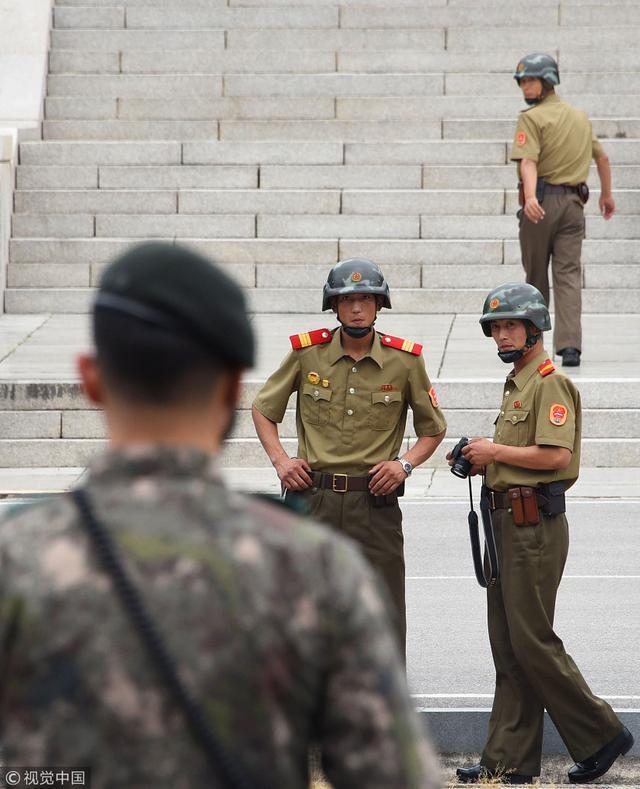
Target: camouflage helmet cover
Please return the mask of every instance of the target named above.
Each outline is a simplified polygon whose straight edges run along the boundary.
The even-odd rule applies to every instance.
[[[353,293],[368,293],[382,296],[382,307],[391,308],[389,292],[389,287],[379,267],[372,261],[366,258],[350,258],[338,262],[330,271],[323,290],[322,311],[330,309],[332,299],[338,296]]]
[[[496,320],[514,319],[530,321],[534,326],[542,331],[547,331],[551,329],[551,322],[548,308],[540,291],[532,285],[524,283],[505,283],[493,289],[485,299],[482,316],[479,321],[486,336],[491,336],[491,321]]]
[[[542,79],[554,87],[560,83],[559,69],[558,65],[554,58],[544,53],[532,53],[523,57],[517,65],[513,78],[520,84],[520,80],[524,77],[530,77]]]

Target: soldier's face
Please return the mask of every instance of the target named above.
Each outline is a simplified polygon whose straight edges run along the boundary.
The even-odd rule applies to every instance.
[[[351,326],[369,326],[374,322],[378,308],[375,294],[346,294],[337,298],[337,309],[338,317],[343,324]]]
[[[511,319],[491,320],[491,334],[497,345],[500,352],[507,352],[523,348],[527,339],[527,332],[523,321]]]
[[[536,99],[541,95],[543,87],[540,79],[531,77],[523,77],[520,81],[520,87],[522,90],[523,94],[526,99]]]

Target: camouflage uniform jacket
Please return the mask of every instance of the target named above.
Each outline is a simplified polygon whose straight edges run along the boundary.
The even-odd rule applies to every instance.
[[[212,457],[198,451],[139,447],[109,452],[94,462],[86,486],[97,516],[112,533],[128,570],[165,637],[185,683],[199,701],[227,751],[259,785],[283,789],[308,787],[307,751],[312,739],[321,745],[326,773],[336,788],[436,787],[438,772],[411,706],[385,609],[371,576],[354,548],[342,538],[275,505],[228,491],[219,480]],[[215,787],[206,763],[126,617],[68,495],[17,508],[0,522],[0,737],[7,766],[92,767],[93,789],[105,787]]]

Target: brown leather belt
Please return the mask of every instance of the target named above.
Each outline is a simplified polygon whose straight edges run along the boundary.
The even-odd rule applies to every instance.
[[[354,491],[365,492],[369,490],[370,477],[366,476],[352,476],[338,473],[334,474],[325,472],[312,471],[311,475],[314,487],[328,489],[339,493],[356,492]]]

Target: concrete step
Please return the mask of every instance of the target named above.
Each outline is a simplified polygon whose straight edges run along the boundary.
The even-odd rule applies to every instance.
[[[340,192],[336,190],[242,190],[231,189],[209,190],[153,191],[96,189],[86,190],[16,191],[15,196],[15,213],[82,213],[88,211],[95,213],[163,213],[208,214],[269,213],[316,213],[337,214],[340,210]]]
[[[446,265],[452,264],[499,265],[504,263],[512,265],[520,263],[519,243],[515,240],[405,239],[394,240],[374,238],[364,239],[293,239],[288,237],[271,239],[206,239],[195,237],[183,241],[220,262],[231,265],[239,262],[265,264],[324,264],[328,266],[346,257],[370,255],[382,265],[403,264]],[[10,260],[14,263],[103,263],[125,250],[133,243],[131,239],[49,239],[12,239],[10,246]],[[640,257],[640,240],[598,240],[588,239],[583,242],[582,262],[586,264],[635,265]]]
[[[140,142],[28,142],[20,145],[20,163],[33,165],[121,165],[240,164],[340,164],[344,162],[344,147],[341,143],[311,142],[286,143],[282,142],[252,143],[188,142],[183,143],[154,141]],[[505,156],[505,144],[495,144],[502,152],[502,164]],[[463,143],[462,147],[468,150],[471,156],[473,143]],[[447,143],[451,150],[454,145]],[[484,146],[475,144],[478,149]]]
[[[134,98],[104,98],[52,97],[45,100],[45,117],[48,121],[91,120],[116,120],[126,121],[155,120],[213,120],[222,118],[233,119],[329,119],[335,118],[335,103],[333,97],[283,98],[260,97],[256,98],[224,97],[176,98],[169,103],[164,99]]]
[[[204,49],[164,50],[152,50],[135,47],[131,49],[117,49],[112,52],[71,49],[67,50],[55,49],[50,52],[49,69],[51,74],[117,74],[121,73],[150,74],[195,74],[258,73],[320,73],[336,71],[336,58],[333,52],[310,51],[306,52],[246,52]]]
[[[450,288],[452,283],[461,288],[482,288],[487,282],[518,281],[522,279],[523,273],[520,264],[504,265],[486,265],[464,264],[433,265],[386,264],[384,268],[386,278],[392,288]],[[97,285],[106,263],[53,263],[10,263],[7,268],[7,284],[9,288],[83,288]],[[315,286],[320,290],[326,280],[329,267],[328,263],[291,265],[256,264],[243,262],[236,262],[223,266],[243,287],[297,289],[302,281],[308,287]],[[588,289],[640,289],[640,268],[636,265],[601,265],[583,265],[583,288]]]
[[[90,410],[56,411],[25,410],[21,411],[0,411],[0,431],[4,439],[51,439],[55,438],[84,439],[106,438],[106,429],[102,412]],[[592,438],[615,439],[640,439],[640,409],[623,409],[603,410],[583,409],[583,430],[585,435]],[[446,415],[449,435],[492,436],[496,413],[495,409],[446,409]],[[235,426],[230,438],[255,439],[255,431],[250,410],[238,410]],[[279,428],[280,437],[292,439],[296,437],[295,409],[289,409]],[[415,435],[411,413],[407,421],[405,437],[409,439]]]
[[[518,195],[515,190],[361,189],[189,189],[172,190],[113,189],[108,187],[100,189],[16,190],[14,197],[15,214],[47,214],[78,213],[106,214],[120,213],[145,214],[151,212],[163,214],[179,213],[190,214],[339,214],[349,215],[372,214],[445,216],[449,215],[504,216],[512,217],[518,209]],[[620,189],[616,191],[616,216],[635,215],[640,212],[640,189]],[[586,209],[587,216],[599,215],[599,192],[594,189]]]
[[[268,50],[245,52],[234,50],[186,49],[164,49],[150,50],[135,46],[130,49],[122,46],[111,51],[79,49],[51,49],[49,62],[51,74],[185,73],[319,73],[336,71],[350,73],[446,73],[503,74],[511,77],[515,66],[522,55],[522,50],[503,51],[455,52],[450,51],[428,52],[421,49],[382,49],[375,52],[361,50],[333,52],[313,49],[305,52]],[[574,51],[564,48],[561,52],[544,50],[558,58],[561,67],[564,87],[565,79],[597,70],[602,64],[602,53],[593,47],[586,51]],[[616,50],[607,53],[606,65],[610,72],[637,72],[640,68],[640,53],[636,50]],[[514,85],[510,82],[508,92],[512,92]]]
[[[16,380],[0,380],[0,412],[49,411],[72,414],[95,412],[86,401],[76,380],[34,381]],[[636,413],[640,399],[640,377],[593,376],[584,378],[577,370],[575,381],[580,390],[583,408],[587,411],[599,412],[606,420],[606,413]],[[433,382],[437,389],[440,401],[446,404],[447,412],[493,411],[495,416],[496,403],[500,402],[504,381],[494,377],[440,378],[434,375]],[[264,382],[264,378],[258,378],[252,374],[244,380],[239,405],[239,411],[249,410],[254,399]],[[289,408],[295,407],[295,396],[291,397]],[[74,418],[68,415],[66,419]]]
[[[486,288],[434,288],[424,287],[420,288],[397,288],[394,293],[394,308],[401,313],[424,315],[429,314],[475,314],[486,293]],[[5,292],[5,308],[8,313],[21,314],[50,314],[85,313],[89,311],[95,292],[90,288],[7,288]],[[297,289],[283,293],[282,288],[252,287],[246,290],[250,311],[255,314],[271,313],[276,314],[306,314],[320,311],[318,289]],[[631,288],[618,288],[609,287],[588,289],[583,292],[583,314],[609,313],[614,314],[637,314],[640,295],[640,290]]]
[[[126,28],[131,29],[196,29],[217,28],[230,29],[262,27],[267,28],[285,27],[289,29],[304,28],[337,28],[339,23],[338,7],[288,7],[283,10],[273,8],[213,7],[190,3],[185,3],[178,6],[172,6],[170,14],[164,7],[144,6],[129,6],[126,10]],[[54,10],[54,28],[59,29],[79,29],[102,26],[110,28],[125,27],[125,14],[122,8],[56,6]]]
[[[20,165],[17,169],[17,189],[91,189],[99,187],[106,189],[169,189],[192,188],[255,188],[258,184],[258,166],[231,166],[222,165],[206,166],[170,165],[156,166],[150,165],[108,166],[100,167],[96,166]],[[419,186],[421,177],[419,165],[412,168],[416,177],[402,183],[407,186]],[[387,172],[392,172],[399,168],[388,167]]]
[[[106,442],[101,439],[0,439],[0,468],[21,467],[82,467],[87,465],[91,457],[105,448]],[[582,444],[581,462],[586,466],[602,465],[606,459],[607,465],[619,467],[640,467],[640,439],[585,439]],[[220,459],[221,465],[227,467],[266,467],[269,462],[257,438],[227,440]],[[440,468],[446,466],[445,454],[453,447],[458,439],[445,439],[433,457],[424,464],[423,468]],[[281,444],[290,455],[296,454],[297,440],[284,438]],[[405,439],[402,451],[407,451],[411,442]]]

